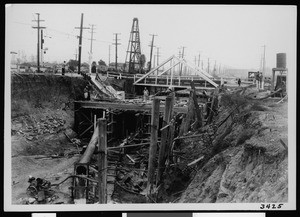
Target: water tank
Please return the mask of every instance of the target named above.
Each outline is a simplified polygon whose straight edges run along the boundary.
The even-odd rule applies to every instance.
[[[277,63],[276,68],[286,68],[286,53],[277,53]]]

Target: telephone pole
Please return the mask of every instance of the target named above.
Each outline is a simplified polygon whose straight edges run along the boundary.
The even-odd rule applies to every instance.
[[[90,24],[91,28],[91,33],[90,31],[91,35],[91,39],[89,40],[91,40],[90,51],[91,55],[93,53],[92,50],[92,42],[96,39],[93,39],[93,34],[97,32],[94,32],[94,27],[95,25],[94,24]]]
[[[199,51],[198,58],[198,67],[200,67],[200,53]]]
[[[108,64],[110,64],[111,50],[111,45],[109,45],[109,57]]]
[[[37,27],[33,27],[31,28],[37,29],[37,71],[39,74],[40,70],[40,29],[44,29],[47,27],[42,27],[40,26],[40,22],[46,21],[44,20],[40,20],[40,13],[36,13],[38,17],[38,19],[36,20],[32,20],[36,22],[37,22]]]
[[[90,70],[89,70],[91,74],[92,70],[91,72],[92,66],[92,57],[93,53],[92,48],[92,42],[96,39],[93,39],[93,34],[95,33],[94,30],[94,26],[95,26],[94,24],[90,24],[91,28],[91,33],[90,31],[91,35],[91,40],[90,38],[91,42],[89,56],[89,62]]]
[[[43,35],[43,29],[41,29],[41,64],[43,68],[44,64],[44,59],[43,50],[44,52],[43,47],[44,42]]]
[[[178,57],[181,58],[181,52],[180,48],[178,48],[179,50]]]
[[[210,72],[210,68],[209,57],[208,60],[208,68],[207,66],[208,74]]]
[[[187,48],[183,46],[182,49],[182,60],[184,57],[184,49]],[[182,63],[181,65],[179,75],[180,77],[182,73]]]
[[[183,46],[181,47],[182,51],[181,54],[181,58],[184,58],[184,49],[187,48]],[[179,47],[179,49],[180,49],[180,48]]]
[[[159,55],[160,57],[159,48],[161,47],[156,47],[157,49],[157,55],[156,53],[157,61],[157,65],[156,63],[157,67],[159,64]]]
[[[117,38],[119,37],[117,36],[121,33],[114,33],[115,37],[115,41],[114,46],[115,44],[115,69],[117,72],[117,57],[118,59],[117,50],[117,46],[121,44],[117,42],[119,41],[117,40],[121,40]]]
[[[150,54],[149,69],[148,68],[149,72],[151,69],[152,55],[153,48],[154,44],[154,37],[158,35],[153,34],[149,34],[152,35],[152,41],[150,47],[151,47]]]
[[[262,87],[260,88],[264,89],[264,84],[265,70],[265,55],[266,45],[262,46],[264,47],[263,59],[263,63],[262,78]]]
[[[80,74],[81,60],[82,43],[82,30],[85,29],[89,29],[89,27],[83,27],[83,15],[85,14],[81,13],[81,22],[80,27],[75,27],[75,29],[80,29],[79,44],[79,49],[78,64],[78,74]]]

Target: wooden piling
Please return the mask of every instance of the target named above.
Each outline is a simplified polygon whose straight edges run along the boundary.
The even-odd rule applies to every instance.
[[[163,172],[165,167],[166,156],[166,152],[168,149],[168,140],[169,128],[166,128],[162,131],[161,136],[161,142],[159,151],[158,166],[158,171],[156,179],[156,183],[157,185],[159,184],[162,177]],[[164,116],[163,121],[163,126],[161,127],[164,127],[169,124],[170,120],[172,116],[172,113],[174,101],[174,97],[172,93],[171,94],[167,96],[165,106]]]
[[[219,88],[216,88],[213,94],[213,97],[211,102],[210,109],[211,109],[207,118],[207,124],[211,123],[215,112],[216,110],[216,105],[218,104],[218,100]]]
[[[99,203],[102,204],[107,203],[107,153],[107,122],[105,118],[101,118],[97,121],[99,133],[98,140],[98,189]]]
[[[159,127],[159,115],[160,99],[154,97],[152,105],[151,126],[151,131],[150,146],[149,153],[148,170],[148,174],[147,191],[147,195],[150,196],[153,192],[154,187],[155,183],[155,163],[157,148],[158,129]]]
[[[190,92],[188,104],[188,109],[186,115],[183,119],[180,127],[179,136],[181,136],[188,132],[190,128],[195,116],[195,112],[194,105],[193,94],[191,90]]]
[[[202,112],[200,108],[199,108],[196,92],[195,86],[193,81],[191,81],[192,97],[192,98],[194,102],[195,111],[196,123],[194,126],[194,130],[195,129],[202,127]]]

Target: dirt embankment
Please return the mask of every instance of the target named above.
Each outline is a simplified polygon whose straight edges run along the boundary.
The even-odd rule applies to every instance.
[[[193,134],[202,134],[202,137],[187,139],[181,142],[181,150],[183,153],[179,166],[182,165],[182,171],[189,170],[190,181],[186,183],[182,179],[182,185],[186,184],[186,188],[182,193],[173,197],[172,199],[179,203],[218,203],[235,202],[239,203],[248,202],[252,203],[267,202],[287,202],[288,198],[288,153],[287,149],[288,145],[288,133],[287,102],[276,104],[273,100],[257,101],[249,101],[242,97],[230,96],[224,96],[218,115],[212,124],[201,129]],[[204,157],[196,166],[187,168],[185,165],[202,156]],[[237,109],[236,105],[240,105]]]
[[[16,204],[27,203],[26,187],[30,184],[27,182],[29,174],[35,177],[44,178],[53,183],[58,183],[73,172],[73,164],[78,158],[76,147],[67,138],[66,134],[71,138],[75,137],[76,133],[72,130],[74,120],[73,101],[83,99],[83,89],[88,83],[80,77],[70,77],[47,75],[15,75],[11,76],[11,136],[12,166],[12,203]],[[57,189],[57,194],[50,203],[65,203],[69,195],[65,195],[69,186],[66,181],[66,185],[60,186],[60,190]],[[43,158],[48,156],[56,156],[59,158]]]

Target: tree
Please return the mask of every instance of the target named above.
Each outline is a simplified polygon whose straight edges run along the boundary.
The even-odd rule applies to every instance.
[[[139,61],[140,69],[144,68],[146,61],[146,56],[143,54],[142,54],[139,59]]]
[[[100,61],[98,61],[98,63],[101,67],[101,64],[103,66],[107,66],[105,62],[106,61],[104,61],[100,59]]]
[[[75,60],[70,59],[68,63],[69,67],[70,70],[74,71],[78,66],[78,62],[79,61]]]

